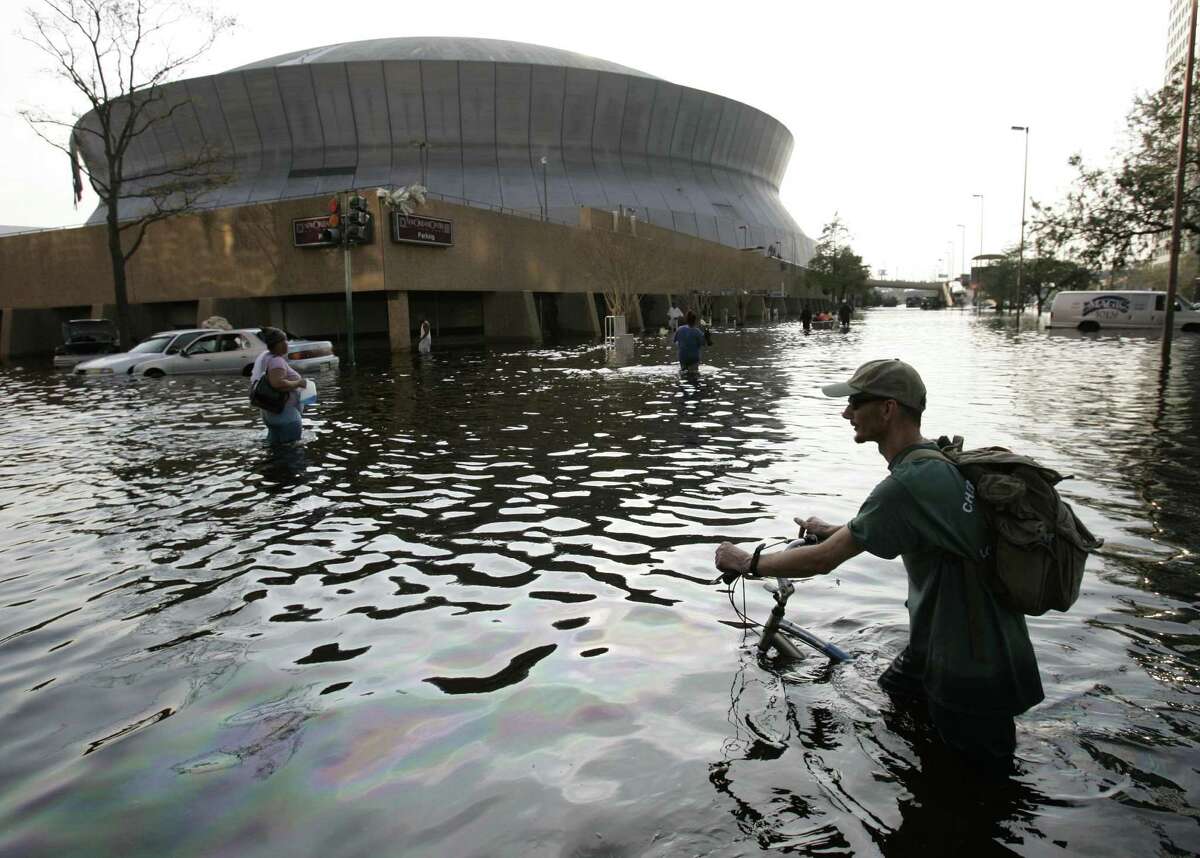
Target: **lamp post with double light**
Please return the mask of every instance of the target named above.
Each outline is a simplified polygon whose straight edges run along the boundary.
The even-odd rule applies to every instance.
[[[1029,126],[1014,126],[1010,130],[1023,132],[1025,138],[1021,217],[1021,227],[1018,263],[1016,304],[1021,304],[1023,293],[1023,261],[1026,219],[1026,204],[1028,165]]]

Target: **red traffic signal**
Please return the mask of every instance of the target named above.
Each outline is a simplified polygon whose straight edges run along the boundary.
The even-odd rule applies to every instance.
[[[330,199],[328,206],[328,211],[333,214],[339,213],[339,199],[335,196]]]

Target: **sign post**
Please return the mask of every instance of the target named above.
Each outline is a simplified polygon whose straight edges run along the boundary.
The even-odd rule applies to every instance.
[[[347,358],[350,366],[354,366],[356,361],[355,352],[355,337],[353,307],[352,278],[351,249],[348,241],[343,241],[345,300],[346,328],[347,332]]]

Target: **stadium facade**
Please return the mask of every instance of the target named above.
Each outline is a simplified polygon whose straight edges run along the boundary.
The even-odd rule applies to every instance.
[[[137,140],[125,165],[126,176],[157,175],[204,152],[217,152],[231,181],[205,201],[213,207],[269,202],[355,188],[422,183],[444,199],[472,201],[575,224],[580,207],[630,212],[654,225],[734,247],[774,245],[783,257],[803,265],[813,248],[777,195],[794,143],[789,130],[764,112],[722,96],[679,85],[610,62],[552,48],[497,40],[456,38],[392,38],[333,45],[278,56],[215,75],[179,81],[164,87],[161,109],[173,114]],[[76,143],[90,170],[103,174],[103,159],[87,134],[75,134]],[[90,113],[79,121],[84,126],[96,120]]]
[[[564,336],[600,337],[619,288],[639,296],[625,311],[631,330],[656,331],[673,301],[706,314],[718,325],[777,318],[830,302],[804,269],[813,247],[779,200],[778,189],[794,143],[789,130],[759,109],[605,61],[546,47],[483,39],[403,38],[341,44],[283,55],[218,74],[166,84],[150,107],[162,120],[134,139],[123,165],[126,188],[156,184],[202,156],[219,182],[193,210],[153,224],[125,269],[129,325],[135,338],[220,315],[237,325],[273,324],[299,333],[339,338],[350,333],[347,303],[353,304],[354,336],[375,338],[399,352],[410,348],[421,318],[431,320],[438,342],[539,342]],[[115,293],[104,213],[98,210],[84,227],[0,235],[0,357],[50,355],[61,321],[88,316],[115,318]],[[351,190],[364,192],[376,228],[365,244],[346,249],[303,240],[314,225],[328,224],[330,196]],[[371,190],[422,183],[432,192],[414,217],[443,231],[444,242],[403,234],[398,214]],[[97,119],[85,113],[71,139],[93,175],[103,175],[104,163],[85,129]],[[121,216],[137,217],[137,196],[122,200]]]

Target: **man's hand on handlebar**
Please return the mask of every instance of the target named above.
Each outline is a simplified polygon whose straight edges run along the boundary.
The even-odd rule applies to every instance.
[[[715,566],[724,574],[723,578],[729,582],[740,576],[748,575],[752,555],[729,542],[724,542],[717,549],[715,553]]]
[[[793,520],[800,528],[801,536],[808,534],[816,537],[818,541],[822,541],[833,535],[836,531],[840,529],[840,526],[830,524],[817,517],[811,517],[804,519],[796,516]]]

